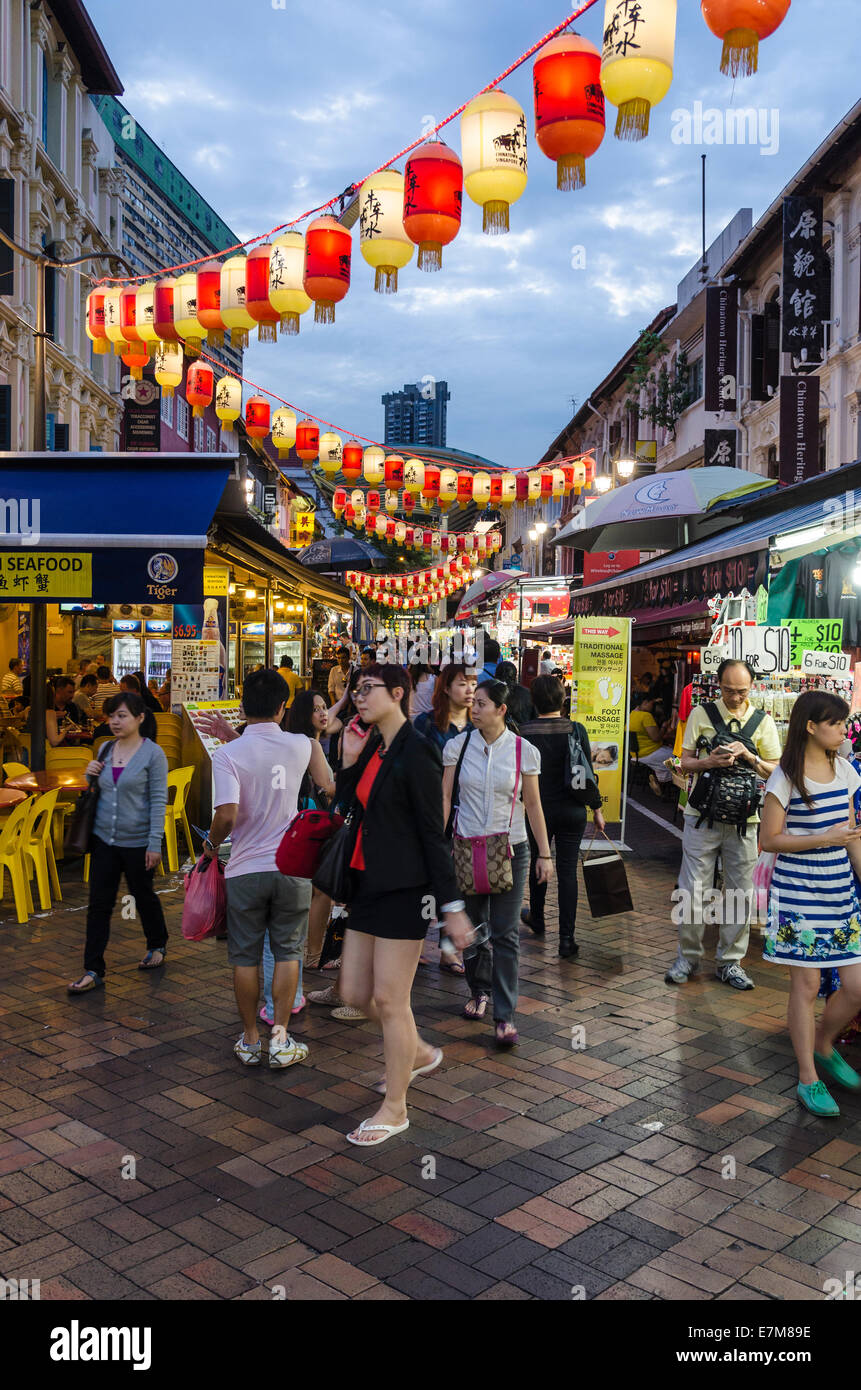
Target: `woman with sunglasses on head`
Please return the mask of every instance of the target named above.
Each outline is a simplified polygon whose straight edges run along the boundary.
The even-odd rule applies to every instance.
[[[444,775],[443,782],[444,812],[447,824],[454,806],[454,834],[459,837],[479,840],[490,835],[507,834],[514,885],[500,892],[466,895],[467,913],[474,923],[488,926],[487,940],[480,937],[473,957],[465,963],[471,996],[464,1010],[464,1017],[483,1020],[492,994],[496,1044],[507,1048],[519,1040],[513,1020],[517,1002],[519,958],[519,921],[530,865],[530,853],[524,809],[537,845],[535,872],[538,883],[547,884],[553,879],[553,866],[539,791],[540,754],[532,744],[520,738],[507,715],[508,686],[491,679],[479,684],[472,704],[471,719],[474,729],[449,742],[443,751]]]
[[[400,666],[373,663],[364,669],[353,696],[361,717],[345,727],[336,797],[340,805],[349,807],[357,825],[349,859],[354,886],[342,957],[340,988],[342,998],[381,1023],[386,1067],[385,1093],[379,1109],[346,1137],[355,1145],[376,1146],[408,1128],[406,1096],[410,1081],[439,1067],[443,1054],[418,1036],[411,1008],[410,991],[429,920],[440,914],[457,950],[469,941],[472,928],[460,899],[442,817],[442,772],[438,752],[414,730],[408,719],[409,677]]]

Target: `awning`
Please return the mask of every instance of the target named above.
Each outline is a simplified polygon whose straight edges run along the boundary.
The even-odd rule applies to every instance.
[[[353,609],[353,627],[352,631],[353,641],[357,643],[366,643],[373,642],[375,638],[375,625],[362,600],[357,594],[352,593]]]
[[[311,600],[336,609],[345,614],[352,614],[352,594],[345,586],[316,574],[307,569],[291,556],[279,541],[249,516],[225,515],[219,508],[209,543],[210,549],[220,551],[259,574],[289,586]]]
[[[34,454],[0,453],[0,599],[57,601],[200,603],[202,594],[204,553],[209,528],[234,461],[226,455],[57,453]]]

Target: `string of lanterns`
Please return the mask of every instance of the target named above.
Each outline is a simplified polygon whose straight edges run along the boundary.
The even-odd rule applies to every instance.
[[[387,607],[412,609],[429,607],[452,595],[467,584],[470,578],[470,562],[462,556],[443,565],[401,575],[373,575],[358,571],[346,571],[346,584],[361,595]]]
[[[391,167],[399,154],[356,186],[359,192],[359,246],[363,258],[375,272],[374,289],[383,294],[397,293],[399,273],[417,252],[418,270],[433,273],[441,268],[443,250],[461,231],[463,192],[483,210],[483,231],[492,236],[510,231],[510,206],[522,196],[527,182],[527,122],[524,108],[498,84],[533,53],[534,122],[538,148],[557,165],[557,188],[568,192],[586,185],[586,161],[597,152],[605,136],[605,99],[617,108],[616,138],[638,140],[648,135],[651,109],[664,99],[672,83],[678,0],[605,0],[602,51],[577,33],[563,32],[572,16],[526,53],[480,94],[434,128],[432,137],[407,147],[404,173]],[[103,278],[88,296],[86,330],[97,354],[113,349],[136,375],[158,347],[183,344],[188,357],[199,357],[204,342],[218,348],[229,331],[233,347],[244,348],[255,327],[261,342],[275,343],[279,332],[293,336],[313,303],[315,322],[330,325],[352,282],[352,235],[328,210],[300,231],[285,223],[280,234],[248,251],[192,264],[176,277],[168,267],[151,280]],[[722,71],[736,74],[757,71],[759,43],[781,25],[792,0],[700,0],[708,29],[723,40]],[[437,136],[460,114],[461,155]],[[576,13],[584,14],[598,0],[587,0]]]

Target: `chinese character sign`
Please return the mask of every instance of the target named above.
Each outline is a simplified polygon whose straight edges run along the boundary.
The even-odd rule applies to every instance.
[[[830,263],[822,244],[823,226],[823,201],[821,196],[794,196],[784,199],[783,210],[782,349],[798,358],[805,348],[809,359],[820,362],[824,355],[824,322],[830,318]]]
[[[737,467],[737,431],[733,429],[720,430],[716,429],[706,429],[704,433],[704,466]]]

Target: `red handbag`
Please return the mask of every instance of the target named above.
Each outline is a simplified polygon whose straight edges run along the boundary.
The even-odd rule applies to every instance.
[[[286,876],[311,879],[316,872],[323,850],[333,834],[345,823],[343,817],[334,812],[312,809],[298,812],[283,836],[276,854],[276,865],[280,872]]]

